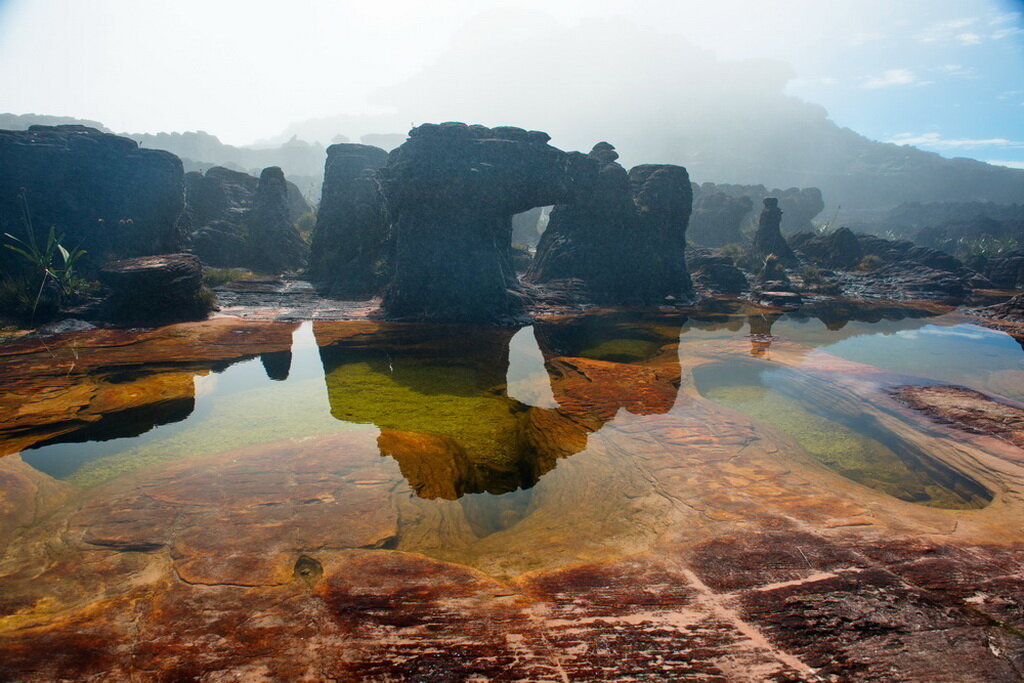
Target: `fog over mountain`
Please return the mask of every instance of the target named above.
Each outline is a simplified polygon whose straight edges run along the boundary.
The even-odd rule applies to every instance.
[[[724,60],[677,37],[624,20],[592,19],[568,26],[536,12],[493,12],[469,21],[451,40],[447,50],[410,77],[373,93],[366,113],[319,117],[291,124],[278,135],[251,146],[227,146],[214,137],[217,133],[129,134],[145,146],[170,150],[196,168],[220,163],[251,172],[266,165],[279,165],[315,200],[322,174],[325,146],[352,139],[389,148],[399,143],[411,125],[454,120],[491,125],[513,125],[550,132],[553,144],[567,150],[587,150],[603,139],[616,146],[624,164],[673,163],[685,165],[696,182],[763,184],[769,187],[820,187],[830,211],[841,204],[845,212],[886,209],[905,202],[965,201],[1020,202],[1024,196],[1024,172],[965,158],[950,159],[909,146],[874,141],[834,123],[824,108],[786,93],[795,73],[786,62],[766,60]],[[322,88],[338,87],[326,81]]]

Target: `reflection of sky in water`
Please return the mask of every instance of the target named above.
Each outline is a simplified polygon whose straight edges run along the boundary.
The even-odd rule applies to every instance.
[[[874,365],[890,371],[924,377],[1002,394],[1011,398],[1024,399],[1024,374],[1014,378],[1015,371],[1024,372],[1024,349],[1010,336],[1000,332],[969,324],[962,324],[948,327],[929,324],[918,329],[900,330],[888,335],[859,335],[824,346],[821,350],[847,360]]]
[[[536,340],[533,326],[521,328],[512,338],[509,345],[509,364],[507,374],[507,395],[511,398],[519,401],[524,404],[542,408],[557,408],[551,387],[542,352]]]

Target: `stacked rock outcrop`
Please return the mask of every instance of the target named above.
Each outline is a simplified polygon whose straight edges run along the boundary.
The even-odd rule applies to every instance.
[[[378,171],[386,164],[388,154],[382,149],[368,145],[341,143],[328,147],[322,196],[312,241],[309,277],[335,296],[368,297],[380,292],[389,279],[390,243]]]
[[[409,139],[389,155],[388,162],[380,174],[394,242],[393,273],[382,304],[388,316],[465,321],[501,321],[520,314],[522,303],[512,261],[511,244],[512,217],[531,208],[568,202],[573,196],[578,176],[585,171],[582,155],[566,153],[547,144],[548,134],[511,127],[488,128],[457,123],[424,124],[410,131]]]
[[[181,160],[167,152],[140,148],[135,141],[79,125],[33,126],[26,131],[0,131],[0,230],[27,239],[24,211],[27,205],[37,242],[43,245],[52,226],[68,248],[80,248],[88,252],[77,265],[87,271],[93,271],[109,259],[180,251],[186,239],[179,220],[183,211],[183,172]],[[9,272],[19,266],[17,254],[4,248],[0,252],[0,270]]]
[[[535,261],[526,276],[529,281],[542,284],[563,280],[580,280],[585,284],[592,299],[606,303],[658,303],[667,297],[682,298],[692,291],[684,256],[686,231],[692,204],[692,193],[686,169],[671,165],[647,165],[635,167],[629,174],[616,160],[619,155],[609,143],[596,144],[588,156],[597,166],[596,179],[580,189],[573,202],[560,204],[552,209],[547,228],[540,241]]]

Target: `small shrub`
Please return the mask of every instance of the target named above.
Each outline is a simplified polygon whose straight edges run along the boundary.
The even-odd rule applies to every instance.
[[[303,240],[308,243],[311,242],[311,236],[316,224],[316,216],[311,212],[307,212],[300,216],[296,222],[296,228]]]
[[[869,254],[858,264],[857,269],[858,270],[866,272],[871,272],[876,270],[881,267],[884,263],[883,259],[879,256],[874,254]]]
[[[754,256],[750,247],[743,243],[731,243],[723,246],[719,251],[720,255],[730,257],[738,268],[751,272],[759,272],[763,265],[763,260]]]

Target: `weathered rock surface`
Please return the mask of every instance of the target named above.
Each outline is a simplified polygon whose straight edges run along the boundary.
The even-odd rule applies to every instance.
[[[276,273],[304,268],[309,257],[309,247],[299,234],[291,219],[286,182],[282,170],[278,167],[268,167],[261,172],[252,208],[246,216],[251,264],[254,270],[261,272]]]
[[[366,298],[381,293],[390,275],[391,249],[388,226],[385,214],[378,171],[387,162],[387,153],[380,148],[356,144],[336,144],[328,148],[321,202],[312,238],[309,277],[333,295]]]
[[[267,167],[259,179],[249,174],[221,167],[212,167],[204,173],[192,172],[185,175],[186,204],[192,227],[192,249],[206,265],[218,267],[245,267],[275,273],[301,267],[308,256],[308,249],[293,226],[298,217],[311,210],[294,184],[287,181],[276,167]]]
[[[41,476],[16,457],[0,459],[0,520],[15,520],[0,533],[0,677],[32,681],[65,678],[493,679],[564,680],[687,678],[715,680],[1016,680],[1024,670],[1022,504],[1022,448],[967,431],[953,440],[936,438],[931,419],[896,403],[881,387],[892,375],[783,340],[773,346],[771,367],[828,380],[811,398],[876,422],[941,462],[977,477],[998,493],[987,507],[969,510],[931,508],[894,499],[824,469],[775,428],[703,399],[694,387],[695,367],[734,360],[748,340],[699,341],[679,353],[679,315],[668,321],[623,319],[612,333],[588,320],[555,321],[537,333],[545,358],[571,373],[552,387],[567,418],[608,422],[587,435],[586,451],[560,461],[530,492],[522,510],[503,509],[497,524],[474,514],[474,497],[426,500],[404,484],[405,464],[381,457],[377,434],[364,430],[261,444],[220,453],[199,453],[82,491]],[[175,342],[226,354],[236,336],[263,343],[269,334],[214,334],[200,345],[196,330],[224,325],[214,321],[176,327]],[[111,344],[104,350],[122,363],[162,357],[171,340],[149,336],[143,345]],[[319,327],[322,340],[348,340],[357,351],[382,323],[364,322]],[[19,375],[60,375],[37,348]],[[83,353],[92,369],[105,367],[103,354]],[[90,332],[82,340],[116,333]]]
[[[103,304],[103,316],[110,320],[127,323],[167,323],[206,318],[212,306],[208,292],[204,296],[201,264],[198,257],[192,254],[166,254],[158,256],[139,257],[109,262],[100,270],[100,280],[110,292]]]
[[[594,300],[606,303],[658,303],[669,297],[680,299],[689,295],[692,289],[685,262],[685,237],[692,201],[692,193],[686,169],[670,165],[645,165],[636,167],[628,174],[616,161],[618,155],[610,144],[602,141],[588,155],[598,166],[597,180],[570,203],[557,205],[552,209],[547,228],[538,245],[536,257],[526,276],[527,281],[544,284],[560,281],[580,280],[584,283]]]
[[[23,188],[38,243],[43,244],[52,225],[67,248],[80,248],[88,251],[78,266],[92,272],[109,259],[181,251],[185,237],[178,223],[183,210],[183,173],[181,161],[169,152],[139,148],[135,141],[76,125],[60,126],[32,126],[28,131],[0,131],[0,231],[27,238],[20,193]],[[0,254],[0,269],[11,273],[20,265],[15,254],[4,248]]]
[[[714,255],[706,249],[688,251],[686,258],[688,268],[691,272],[694,283],[697,288],[709,294],[738,294],[748,289],[749,285],[746,277],[741,270],[736,267],[732,259],[728,256]]]
[[[583,156],[567,154],[547,144],[548,134],[509,127],[488,128],[457,123],[425,124],[413,129],[407,142],[391,152],[382,174],[382,184],[395,242],[393,276],[382,303],[389,317],[471,321],[505,320],[521,315],[522,303],[512,261],[511,246],[512,216],[534,207],[570,201]]]
[[[1009,442],[1024,449],[1024,407],[997,400],[980,392],[962,387],[943,385],[931,386],[902,386],[894,389],[893,394],[898,400],[936,420],[970,432],[992,436]]]
[[[744,219],[753,211],[753,203],[748,196],[735,197],[719,191],[701,191],[695,197],[694,205],[687,234],[689,241],[697,245],[712,247],[719,247],[733,243],[740,243],[744,240],[741,230]]]
[[[795,262],[795,256],[786,240],[782,235],[780,227],[783,213],[778,206],[778,198],[768,197],[763,200],[763,209],[760,215],[757,228],[753,240],[753,253],[760,258],[766,258],[771,255],[784,264],[791,264]]]
[[[968,261],[967,266],[983,274],[997,287],[1005,289],[1024,289],[1024,250],[1015,250],[996,256],[980,256],[974,257]]]
[[[789,244],[800,257],[816,265],[834,269],[849,269],[854,268],[864,259],[864,252],[855,234],[849,228],[841,227],[827,234],[799,233],[789,238]]]

